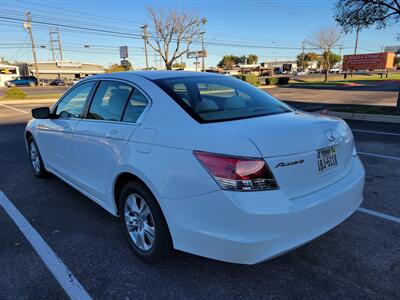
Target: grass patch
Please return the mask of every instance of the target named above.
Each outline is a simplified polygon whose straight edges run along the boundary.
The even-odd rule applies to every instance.
[[[25,99],[26,97],[26,93],[21,89],[16,87],[12,87],[8,89],[7,90],[4,97],[6,99]]]
[[[56,99],[60,98],[63,94],[59,93],[49,94],[42,94],[26,96],[26,95],[24,92],[25,96],[23,98],[21,95],[17,96],[12,97],[14,98],[7,97],[7,91],[5,96],[4,97],[0,97],[0,100],[4,99],[5,100],[24,100],[47,99]],[[12,89],[11,87],[9,90]],[[21,90],[22,92],[24,91],[22,90]]]
[[[25,99],[54,99],[59,98],[64,94],[60,93],[57,93],[53,94],[42,94],[29,96]]]
[[[380,107],[372,106],[341,106],[333,108],[332,108],[328,110],[339,112],[353,113],[366,114],[370,114],[389,115],[399,115],[400,117],[400,110],[395,107],[388,107],[378,106]]]
[[[330,82],[324,83],[324,74],[321,74],[320,78],[307,78],[301,79],[297,81],[296,80],[291,82],[293,84],[308,84],[329,85],[333,85],[353,83],[358,83],[361,81],[383,81],[400,80],[400,71],[395,73],[389,73],[388,78],[386,78],[384,73],[383,79],[379,74],[369,75],[358,75],[356,74],[351,77],[349,74],[346,80],[343,78],[343,74],[337,75],[330,75],[328,79]]]

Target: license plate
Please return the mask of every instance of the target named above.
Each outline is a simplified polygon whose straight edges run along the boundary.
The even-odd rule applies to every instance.
[[[332,146],[332,147],[325,148],[318,150],[317,158],[318,168],[318,172],[320,173],[324,173],[332,169],[336,168],[338,164],[337,161],[336,148]]]

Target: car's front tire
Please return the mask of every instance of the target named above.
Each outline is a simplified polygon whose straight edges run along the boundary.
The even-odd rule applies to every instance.
[[[137,256],[146,261],[152,263],[156,263],[167,257],[172,252],[172,242],[169,230],[163,214],[156,199],[146,186],[138,182],[128,182],[122,190],[119,201],[120,222],[123,230],[132,248]]]
[[[34,174],[38,177],[41,178],[45,177],[49,174],[48,173],[45,169],[42,158],[39,151],[38,147],[33,137],[29,137],[28,140],[28,145],[29,155]]]

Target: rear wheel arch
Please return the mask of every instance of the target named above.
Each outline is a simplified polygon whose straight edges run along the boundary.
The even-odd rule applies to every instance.
[[[141,178],[134,174],[130,172],[124,172],[119,174],[116,178],[114,182],[113,191],[113,197],[115,205],[117,210],[117,214],[119,215],[119,200],[123,187],[129,182],[137,182],[141,184],[157,199],[154,194],[149,187]],[[159,203],[158,204],[160,207]]]

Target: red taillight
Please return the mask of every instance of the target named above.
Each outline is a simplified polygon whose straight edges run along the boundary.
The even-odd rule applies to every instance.
[[[254,159],[221,155],[206,152],[194,151],[194,154],[201,163],[215,179],[221,187],[222,189],[238,191],[248,191],[267,190],[278,189],[277,183],[271,172],[263,159]]]

